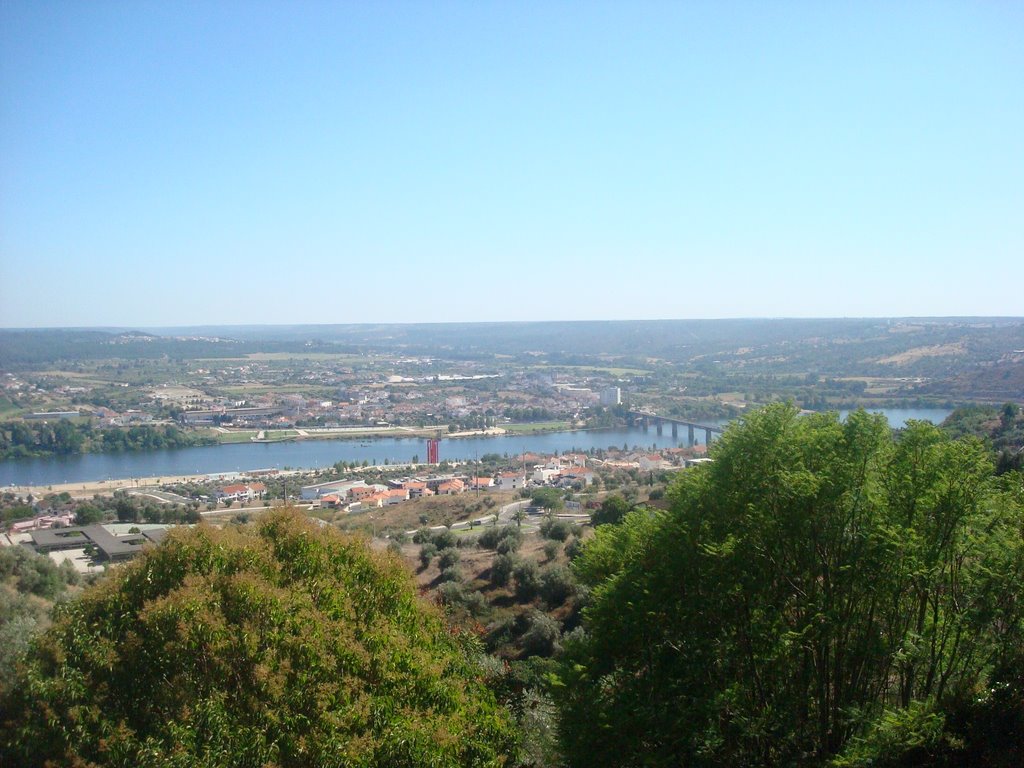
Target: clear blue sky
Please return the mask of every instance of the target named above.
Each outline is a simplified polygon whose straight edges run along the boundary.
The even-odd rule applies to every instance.
[[[1017,2],[834,3],[300,2],[52,2],[4,0],[0,11],[0,326],[155,326],[214,323],[316,323],[502,320],[1024,314],[1024,4]]]

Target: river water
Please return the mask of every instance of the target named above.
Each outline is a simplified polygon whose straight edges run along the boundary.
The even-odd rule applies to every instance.
[[[407,463],[417,456],[421,462],[426,459],[426,442],[420,438],[389,438],[314,440],[268,443],[251,443],[115,454],[88,454],[60,457],[8,460],[0,462],[0,486],[46,485],[114,479],[224,473],[265,468],[322,468],[338,462]],[[575,450],[606,449],[612,446],[654,450],[687,445],[688,435],[686,427],[680,425],[676,439],[672,437],[671,426],[666,424],[660,437],[655,429],[625,428],[560,432],[535,435],[476,437],[441,440],[440,459],[461,460],[478,458],[488,453],[514,455],[525,451],[543,454]],[[951,412],[947,409],[881,409],[894,427],[903,426],[908,419],[923,419],[939,423]],[[705,433],[699,429],[694,434],[698,443],[704,443]],[[712,426],[722,426],[725,421],[701,421]]]

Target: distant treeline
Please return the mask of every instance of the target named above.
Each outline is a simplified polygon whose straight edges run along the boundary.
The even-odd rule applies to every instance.
[[[606,365],[610,355],[618,366],[648,368],[660,362],[687,364],[689,372],[715,376],[725,372],[802,374],[948,377],[951,368],[965,370],[1001,359],[1006,350],[1024,347],[1024,321],[1020,318],[934,318],[930,319],[770,319],[548,322],[216,327],[164,329],[155,334],[114,330],[0,330],[0,369],[29,368],[46,362],[109,359],[182,359],[234,357],[257,352],[325,352],[355,354],[373,351],[427,356],[447,360],[493,361],[498,353],[511,364],[535,365],[541,358],[549,365],[581,366]],[[912,348],[918,353],[898,358]]]
[[[66,420],[54,422],[0,422],[0,459],[146,450],[186,447],[215,444],[215,440],[184,432],[173,426],[161,426],[144,425],[127,428],[95,428],[87,423],[76,424]]]
[[[242,341],[230,339],[212,339],[167,337],[135,332],[126,333],[91,330],[0,330],[0,368],[9,370],[28,369],[44,364],[60,361],[163,359],[230,358],[260,352],[309,351],[309,347],[295,342],[267,341]]]

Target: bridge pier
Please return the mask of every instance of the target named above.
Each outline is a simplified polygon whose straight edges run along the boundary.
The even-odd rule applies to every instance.
[[[687,424],[688,432],[688,443],[689,447],[693,447],[695,443],[695,432],[693,424]]]
[[[656,432],[658,436],[662,436],[663,432],[663,421],[659,419],[656,422]]]
[[[649,420],[646,416],[642,420],[642,428],[644,432],[647,432],[649,428]]]
[[[678,437],[678,425],[676,422],[672,422],[672,435],[673,439],[679,438]]]
[[[706,434],[706,441],[705,445],[709,447],[712,440],[712,430],[709,428],[705,430]]]

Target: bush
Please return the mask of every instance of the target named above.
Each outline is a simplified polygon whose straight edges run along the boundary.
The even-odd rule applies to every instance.
[[[439,576],[439,580],[442,582],[461,582],[463,579],[463,574],[457,564],[453,564],[448,567],[441,570]]]
[[[65,589],[66,584],[73,583],[71,579],[77,580],[77,573],[61,568],[46,556],[37,554],[23,547],[18,546],[0,547],[0,577],[10,576],[15,578],[18,592],[29,593],[50,600],[56,599]]]
[[[553,608],[563,604],[575,592],[575,580],[570,570],[563,566],[556,566],[547,569],[540,574],[539,592],[542,598],[549,607]]]
[[[32,646],[12,689],[5,689],[1,700],[0,749],[6,765],[156,765],[378,765],[495,766],[505,764],[515,750],[516,736],[509,718],[480,678],[476,642],[451,631],[439,613],[419,600],[413,585],[396,558],[371,552],[363,542],[311,524],[293,512],[270,513],[246,528],[180,530],[116,570],[64,610],[60,620]]]
[[[98,523],[103,520],[104,514],[102,510],[88,503],[85,503],[78,506],[75,513],[75,524],[81,526]]]
[[[431,542],[422,544],[420,551],[419,557],[422,567],[424,568],[428,567],[438,551],[436,545]]]
[[[596,749],[608,766],[731,765],[825,765],[832,757],[851,765],[990,764],[984,761],[944,761],[935,753],[956,745],[944,738],[951,700],[974,698],[998,682],[1023,679],[1018,651],[1023,646],[1024,604],[1020,600],[1024,503],[1020,483],[994,477],[990,451],[978,440],[953,441],[928,422],[911,421],[895,435],[883,417],[857,410],[841,421],[836,413],[802,416],[793,405],[774,405],[748,413],[731,425],[716,446],[715,462],[700,471],[682,472],[671,487],[671,511],[632,511],[616,525],[600,525],[572,568],[593,590],[585,614],[586,638],[567,649],[556,694],[562,702],[564,756],[568,765],[590,765]],[[992,677],[994,659],[1016,660],[1016,668],[1002,680]]]
[[[533,611],[528,617],[528,630],[519,638],[524,651],[530,654],[550,656],[557,650],[560,633],[560,628],[557,621],[541,611]]]
[[[493,559],[490,574],[490,581],[495,586],[505,586],[511,577],[519,559],[512,553],[496,555]]]
[[[517,617],[510,615],[502,618],[487,626],[485,638],[485,646],[490,653],[493,653],[500,648],[507,646],[512,642],[516,634],[517,624]]]
[[[458,538],[455,533],[449,530],[444,530],[433,533],[431,539],[438,549],[441,550],[457,547]]]
[[[448,581],[440,586],[438,592],[441,602],[450,608],[464,610],[472,616],[479,616],[486,612],[488,606],[483,596],[478,592],[456,581]]]
[[[521,545],[522,541],[521,537],[508,536],[501,539],[495,548],[496,552],[500,554],[509,554],[517,552]]]
[[[527,560],[518,562],[513,570],[515,581],[515,593],[518,600],[526,602],[532,600],[537,594],[540,588],[540,578],[538,566],[534,561]]]
[[[577,536],[570,539],[565,546],[565,553],[570,560],[573,560],[578,557],[582,549],[582,540]]]
[[[553,519],[548,519],[540,524],[540,532],[545,538],[557,541],[565,541],[572,534],[572,526],[568,521]]]
[[[460,554],[458,550],[454,548],[442,549],[438,554],[438,566],[442,571],[450,569],[460,561]]]
[[[558,541],[551,540],[553,541],[547,541],[544,545],[544,551],[546,559],[549,561],[553,560],[557,555],[561,547]]]
[[[516,551],[520,546],[522,539],[522,532],[517,526],[508,525],[500,528],[496,527],[487,528],[478,537],[477,542],[480,547],[484,549],[498,549],[504,541],[509,543],[504,548],[505,553]]]
[[[631,509],[631,505],[621,495],[609,495],[601,504],[600,508],[592,514],[591,519],[594,526],[609,524],[615,524],[620,522]]]

